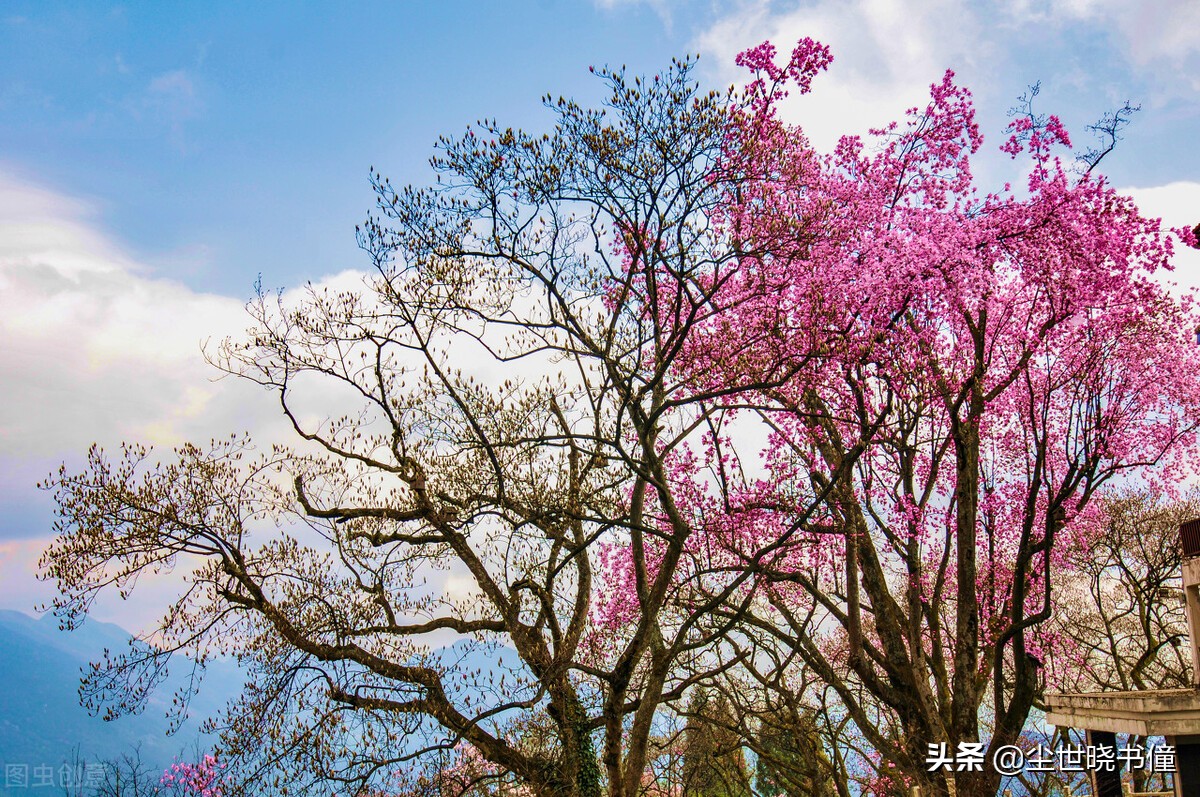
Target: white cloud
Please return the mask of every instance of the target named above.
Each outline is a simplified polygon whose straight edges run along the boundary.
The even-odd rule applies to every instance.
[[[61,457],[93,441],[135,437],[166,445],[208,430],[220,387],[209,380],[214,374],[201,358],[200,343],[207,337],[237,333],[246,323],[241,301],[227,297],[197,293],[179,283],[153,277],[93,226],[87,205],[0,173],[0,375],[6,387],[0,398],[0,445],[4,458]]]
[[[198,292],[183,284],[157,276],[131,257],[98,226],[92,206],[0,170],[0,384],[0,507],[9,510],[0,514],[0,606],[28,611],[53,595],[52,586],[35,581],[36,563],[49,538],[51,507],[34,486],[64,459],[75,470],[92,442],[111,448],[124,439],[166,448],[188,440],[199,443],[249,430],[261,449],[275,442],[297,442],[273,395],[240,378],[213,380],[219,373],[202,358],[201,342],[240,336],[249,322],[241,299]],[[179,592],[181,571],[140,580],[136,600],[121,602],[116,595],[102,595],[92,614],[135,631],[152,623]],[[298,404],[302,419],[314,425],[345,410],[346,389],[310,379]],[[348,271],[326,277],[313,287],[335,291],[361,291],[363,273]],[[285,292],[284,305],[292,305],[306,292],[303,288]]]
[[[1178,181],[1161,186],[1141,188],[1123,188],[1118,191],[1133,197],[1144,216],[1162,218],[1164,228],[1193,227],[1200,223],[1200,182]],[[1176,241],[1175,272],[1168,278],[1185,288],[1200,287],[1200,250],[1181,246]]]
[[[208,336],[237,335],[247,324],[241,300],[196,292],[181,284],[154,276],[99,229],[90,205],[0,171],[0,384],[0,502],[5,509],[0,535],[0,605],[26,610],[50,596],[50,588],[32,578],[51,523],[46,497],[33,486],[61,461],[77,464],[92,441],[111,446],[124,438],[167,447],[188,439],[203,441],[236,430],[270,430],[275,408],[267,395],[237,380],[211,381],[216,372],[202,360],[200,344]],[[99,615],[135,628],[161,610],[165,603],[122,604],[114,599]]]
[[[0,394],[0,463],[77,457],[93,441],[109,445],[124,439],[162,446],[225,436],[236,430],[260,431],[268,441],[287,437],[275,399],[244,380],[226,379],[203,358],[203,343],[241,335],[250,322],[241,299],[196,291],[181,283],[154,275],[100,230],[89,205],[0,171],[0,376],[7,388]],[[362,273],[348,270],[322,279],[315,287],[347,292],[361,287]],[[299,298],[303,288],[284,293],[287,304]],[[326,395],[319,392],[313,399],[318,407]]]
[[[1138,74],[1147,92],[1147,99],[1158,104],[1171,99],[1193,104],[1195,92],[1200,89],[1200,5],[1192,0],[1158,0],[1152,3],[1131,3],[1124,0],[1018,0],[994,6],[994,14],[1007,27],[1028,31],[1035,27],[1051,29],[1069,35],[1082,30],[1105,41],[1107,61],[1091,64],[1092,69]]]
[[[990,50],[974,10],[957,0],[931,0],[921,3],[894,3],[883,0],[854,0],[808,4],[778,14],[766,0],[745,2],[698,37],[696,44],[710,65],[716,64],[721,82],[743,83],[747,73],[733,65],[737,52],[769,39],[783,52],[804,36],[813,38],[831,47],[835,63],[814,81],[811,95],[790,98],[783,107],[789,121],[800,123],[817,149],[830,150],[842,134],[865,134],[868,129],[902,117],[905,109],[927,103],[929,85],[939,81],[947,68],[967,69],[988,59]]]
[[[201,341],[239,335],[249,322],[240,299],[197,292],[182,284],[153,276],[99,228],[90,205],[0,171],[0,384],[0,503],[6,510],[0,531],[0,606],[27,611],[53,596],[53,586],[36,581],[36,563],[49,539],[50,506],[34,486],[63,460],[76,467],[92,441],[110,448],[123,439],[166,447],[188,440],[200,442],[249,429],[261,445],[290,437],[272,396],[239,379],[213,380],[219,374],[202,359]],[[181,587],[178,574],[149,577],[139,584],[136,601],[121,602],[115,595],[102,596],[92,614],[135,631],[156,620]],[[354,287],[362,275],[346,272],[323,282],[342,290]],[[317,408],[325,396],[319,392],[311,400]]]
[[[1103,27],[1121,45],[1125,55],[1135,64],[1142,66],[1164,61],[1179,68],[1189,56],[1200,52],[1200,6],[1192,0],[1158,0],[1152,3],[1130,3],[1123,0],[1051,0],[1039,16],[1059,24],[1087,23]],[[1028,10],[1030,3],[1023,3],[1018,6]]]

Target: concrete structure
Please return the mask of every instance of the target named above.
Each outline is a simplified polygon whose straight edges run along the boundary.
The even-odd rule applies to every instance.
[[[1136,734],[1146,736],[1164,736],[1167,745],[1174,746],[1177,770],[1173,777],[1176,797],[1200,797],[1200,691],[1191,689],[1068,694],[1052,694],[1046,696],[1048,722],[1061,727],[1081,728],[1087,731],[1087,744],[1116,747],[1115,733]],[[1092,773],[1094,794],[1098,797],[1118,797],[1122,794],[1119,770]]]
[[[1170,689],[1124,692],[1060,694],[1047,695],[1048,708],[1047,721],[1053,725],[1116,733],[1176,737],[1181,736],[1200,735],[1200,693],[1192,689]]]

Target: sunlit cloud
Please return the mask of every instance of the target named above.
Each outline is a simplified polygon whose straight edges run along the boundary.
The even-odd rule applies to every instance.
[[[939,81],[948,67],[963,69],[989,57],[990,47],[980,33],[980,22],[970,8],[953,0],[933,0],[924,3],[900,4],[868,0],[807,4],[782,11],[769,2],[745,2],[698,37],[696,44],[710,66],[715,65],[722,83],[743,83],[747,73],[733,65],[737,52],[768,39],[784,52],[802,37],[811,37],[831,47],[835,61],[829,72],[815,80],[811,95],[789,98],[783,109],[789,121],[800,123],[818,150],[830,151],[843,134],[861,134],[902,116],[908,108],[926,104],[930,84]]]
[[[234,298],[194,292],[182,284],[154,277],[96,228],[89,205],[0,173],[0,332],[4,339],[0,367],[7,388],[0,397],[0,435],[4,457],[57,457],[95,440],[108,441],[118,437],[147,437],[152,443],[169,444],[200,431],[217,408],[214,402],[221,389],[210,380],[214,374],[201,357],[201,342],[210,336],[232,334],[245,325],[242,303]]]
[[[225,337],[241,338],[250,321],[241,299],[196,291],[180,283],[159,277],[104,232],[93,205],[0,170],[0,378],[5,386],[0,398],[0,607],[29,611],[52,596],[51,586],[35,581],[37,559],[50,539],[53,518],[48,496],[34,487],[62,462],[76,471],[92,442],[112,451],[122,440],[167,449],[189,440],[199,444],[249,431],[260,449],[296,441],[289,424],[279,411],[278,397],[245,380],[226,377],[204,359]],[[136,631],[157,618],[181,587],[181,571],[147,579],[138,585],[138,600],[123,602],[109,595],[97,604],[95,616]],[[296,402],[297,414],[310,429],[345,410],[348,391],[330,380],[307,380]],[[315,282],[312,290],[361,291],[365,274],[346,270]],[[310,290],[308,286],[283,292],[283,305],[294,306]]]

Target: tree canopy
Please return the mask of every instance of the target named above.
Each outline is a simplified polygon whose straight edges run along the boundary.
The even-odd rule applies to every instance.
[[[687,59],[648,79],[599,69],[610,94],[598,109],[547,96],[555,125],[539,136],[484,121],[436,145],[434,186],[398,188],[372,170],[378,208],[357,233],[373,269],[356,291],[312,289],[297,303],[259,289],[247,335],[208,352],[218,369],[269,389],[295,433],[293,445],[262,448],[242,435],[161,455],[133,443],[114,455],[93,448],[85,470],[51,476],[60,521],[42,567],[61,589],[54,609],[74,626],[101,590],[133,591],[141,574],[181,566],[186,585],[141,646],[97,669],[87,688],[126,711],[141,708],[172,654],[238,656],[254,678],[220,725],[231,778],[281,791],[399,790],[402,782],[454,793],[504,786],[537,795],[634,797],[647,791],[667,716],[691,716],[693,793],[745,793],[748,748],[779,790],[888,792],[913,784],[944,794],[944,778],[923,764],[928,744],[986,741],[992,750],[1018,738],[1042,687],[1057,577],[1094,526],[1105,485],[1135,477],[1166,490],[1189,474],[1200,395],[1195,308],[1155,282],[1171,258],[1171,237],[1095,173],[1100,155],[1075,172],[1056,154],[1071,143],[1059,119],[1022,108],[1001,149],[1028,162],[1027,186],[979,193],[969,165],[982,144],[969,92],[947,74],[908,118],[821,154],[777,110],[790,84],[804,92],[833,59],[826,47],[805,38],[781,66],[768,43],[740,55],[752,78],[745,90],[702,93]],[[994,794],[998,774],[959,772],[959,789]],[[711,688],[716,719],[694,700]],[[719,747],[697,766],[701,736]],[[409,778],[423,764],[440,775]]]

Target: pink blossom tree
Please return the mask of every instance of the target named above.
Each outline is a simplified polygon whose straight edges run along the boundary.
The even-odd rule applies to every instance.
[[[1061,644],[1051,627],[1055,584],[1086,536],[1104,486],[1129,478],[1168,492],[1190,474],[1200,414],[1200,352],[1191,338],[1198,321],[1191,297],[1175,298],[1155,280],[1171,267],[1172,237],[1096,174],[1097,156],[1081,175],[1067,168],[1059,154],[1071,141],[1059,119],[1021,109],[1001,150],[1026,162],[1027,185],[981,194],[970,169],[982,142],[969,93],[949,73],[932,87],[928,105],[862,139],[845,136],[830,155],[816,156],[799,127],[782,122],[776,110],[789,82],[804,88],[830,60],[825,48],[805,39],[781,68],[769,43],[743,53],[738,62],[752,70],[751,101],[735,111],[727,157],[756,179],[736,185],[715,221],[737,241],[739,256],[716,270],[709,312],[687,340],[674,377],[721,406],[704,446],[674,464],[703,530],[689,541],[698,566],[679,590],[684,603],[721,602],[710,616],[738,624],[721,654],[780,692],[802,674],[835,691],[856,730],[897,779],[944,794],[946,771],[926,771],[929,745],[984,742],[985,755],[1017,740],[1040,693],[1045,663]],[[758,476],[736,452],[737,430],[757,422],[771,430]],[[956,773],[959,794],[994,794],[1001,777],[989,766]],[[770,379],[783,371],[788,379],[755,395],[719,396],[720,386]],[[1193,245],[1192,230],[1173,233]]]

